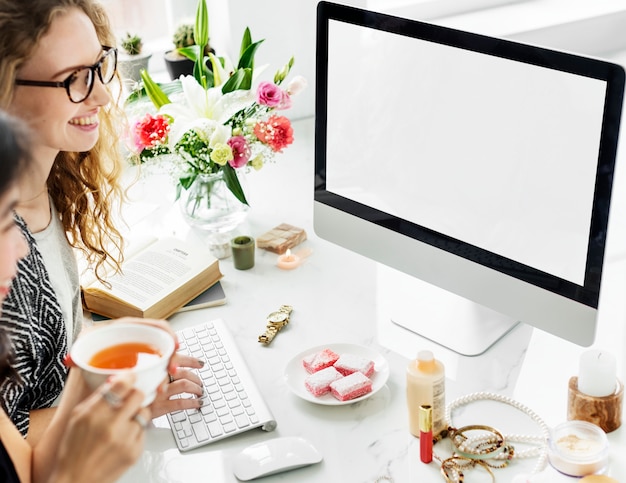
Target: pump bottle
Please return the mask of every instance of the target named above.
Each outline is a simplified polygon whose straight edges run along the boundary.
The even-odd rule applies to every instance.
[[[420,406],[429,404],[432,408],[432,434],[437,435],[444,429],[446,424],[444,420],[445,410],[445,372],[443,364],[434,358],[433,353],[427,350],[418,351],[417,358],[409,363],[407,370],[406,392],[409,415],[409,428],[412,435],[419,438],[420,434],[419,416],[420,412]]]

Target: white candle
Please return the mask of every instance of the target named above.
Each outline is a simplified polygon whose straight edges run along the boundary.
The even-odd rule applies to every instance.
[[[615,392],[616,384],[616,359],[612,354],[599,350],[591,350],[583,353],[580,358],[578,382],[578,388],[581,393],[591,396],[598,397],[603,397],[611,395]]]

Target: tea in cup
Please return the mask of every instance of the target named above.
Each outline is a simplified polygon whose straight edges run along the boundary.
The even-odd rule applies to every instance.
[[[127,323],[120,322],[90,330],[81,335],[74,344],[70,352],[72,361],[80,368],[89,387],[96,390],[111,375],[130,370],[136,375],[135,387],[144,393],[143,405],[147,406],[155,399],[157,389],[167,376],[167,367],[175,348],[175,342],[171,335],[164,330],[150,325]]]

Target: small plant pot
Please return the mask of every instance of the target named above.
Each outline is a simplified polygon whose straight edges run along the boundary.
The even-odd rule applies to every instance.
[[[171,79],[174,80],[178,79],[182,75],[193,75],[194,62],[187,58],[178,54],[174,51],[167,51],[164,56],[166,67]]]
[[[134,55],[120,54],[118,61],[118,68],[123,81],[139,82],[141,79],[141,69],[148,70],[149,61],[152,55],[151,53],[145,53],[143,54]]]
[[[187,58],[179,54],[174,50],[170,50],[165,53],[164,56],[166,67],[170,76],[171,80],[176,80],[182,75],[193,75],[194,62]],[[208,70],[212,70],[211,62],[207,62]],[[215,55],[215,50],[211,48],[210,52]]]

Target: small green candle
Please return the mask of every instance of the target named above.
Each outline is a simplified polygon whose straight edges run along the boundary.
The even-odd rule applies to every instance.
[[[251,269],[254,265],[255,259],[255,239],[249,236],[237,236],[231,240],[231,245],[234,265],[235,269],[244,270]]]

